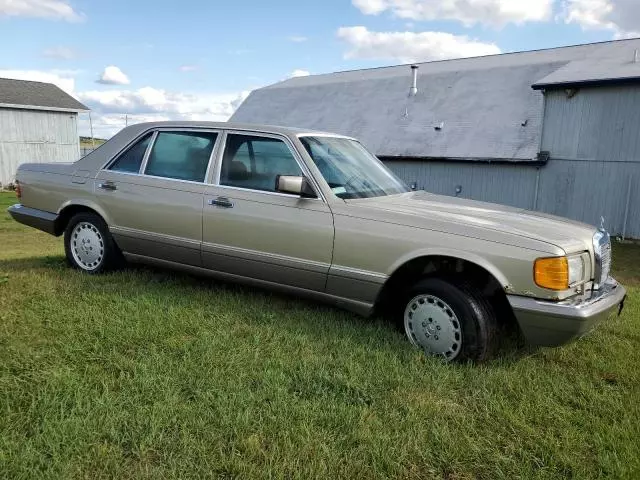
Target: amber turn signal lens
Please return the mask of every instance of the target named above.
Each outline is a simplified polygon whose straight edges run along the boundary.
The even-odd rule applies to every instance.
[[[534,270],[534,279],[536,284],[540,287],[553,290],[566,290],[569,286],[569,267],[567,257],[554,257],[552,258],[540,258],[535,261]]]
[[[18,200],[20,200],[22,195],[21,187],[19,182],[16,179],[15,186],[15,193]]]

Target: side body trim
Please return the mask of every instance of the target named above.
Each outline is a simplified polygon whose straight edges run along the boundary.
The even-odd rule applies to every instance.
[[[241,283],[246,285],[258,287],[293,295],[329,304],[355,313],[367,317],[373,313],[373,304],[354,300],[335,295],[267,281],[198,267],[140,255],[125,253],[125,257],[130,261],[136,263],[143,263],[160,267],[180,270],[197,275],[208,276],[236,283]]]
[[[147,240],[163,243],[174,246],[187,247],[191,247],[199,250],[201,244],[199,241],[186,238],[150,232],[124,227],[116,226],[110,226],[109,229],[115,235],[125,235]]]
[[[116,243],[125,254],[136,254],[145,253],[150,257],[159,258],[164,258],[176,263],[180,263],[188,265],[201,265],[201,242],[191,239],[143,231],[122,227],[112,227],[110,229]]]
[[[262,252],[224,245],[204,242],[202,247],[204,252],[206,252],[233,257],[237,257],[243,260],[248,260],[293,268],[326,274],[329,269],[330,265],[325,263],[306,260],[270,253]]]
[[[375,283],[384,283],[388,279],[387,275],[375,272],[357,269],[344,266],[332,265],[329,273],[332,275],[337,276]]]

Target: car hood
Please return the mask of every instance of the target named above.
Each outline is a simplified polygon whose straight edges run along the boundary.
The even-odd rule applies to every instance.
[[[464,234],[502,243],[514,243],[505,241],[505,235],[529,239],[553,245],[562,249],[567,253],[572,253],[591,249],[595,227],[582,223],[551,215],[502,205],[434,194],[421,191],[392,196],[347,200],[348,205],[355,207],[365,215],[383,216],[390,222],[422,228],[460,233],[462,228]]]

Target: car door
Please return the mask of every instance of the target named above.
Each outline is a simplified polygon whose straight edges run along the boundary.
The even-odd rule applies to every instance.
[[[197,266],[201,266],[202,222],[203,198],[208,170],[219,134],[215,131],[194,129],[161,129],[142,135],[126,150],[99,172],[95,180],[95,192],[97,201],[109,216],[110,229],[118,245],[125,253]]]
[[[323,198],[304,198],[275,191],[277,175],[309,175],[299,157],[286,137],[258,133],[228,132],[225,136],[213,182],[206,190],[203,217],[203,266],[213,270],[318,291],[324,291],[332,257],[334,230],[331,210]]]

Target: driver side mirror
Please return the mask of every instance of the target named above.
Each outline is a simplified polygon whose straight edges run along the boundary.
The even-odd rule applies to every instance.
[[[316,193],[306,177],[302,176],[296,176],[278,175],[276,178],[276,184],[275,188],[277,192],[298,195],[303,198],[316,198],[318,197]]]

